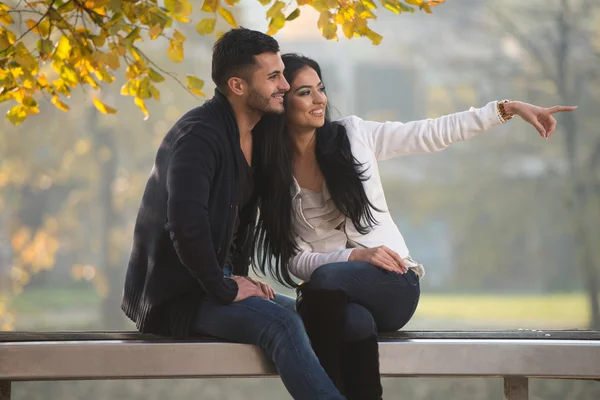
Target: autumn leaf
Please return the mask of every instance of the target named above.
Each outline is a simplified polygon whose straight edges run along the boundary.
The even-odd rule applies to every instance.
[[[371,40],[374,45],[379,45],[381,42],[383,38],[382,36],[368,28],[365,34],[365,36],[366,36]]]
[[[213,33],[216,23],[216,19],[214,18],[206,18],[201,20],[200,20],[198,24],[196,26],[196,32],[202,35],[205,35]]]
[[[355,26],[354,21],[347,21],[349,22],[344,22],[342,25],[342,30],[347,39],[351,39],[354,34],[355,30]]]
[[[170,45],[167,50],[167,54],[171,61],[178,63],[183,62],[184,58],[184,51],[182,43],[174,40],[170,40]]]
[[[240,0],[204,0],[200,3],[190,0],[136,1],[94,0],[61,1],[45,0],[35,0],[26,2],[0,3],[0,102],[8,103],[7,119],[16,125],[28,117],[39,112],[40,106],[32,103],[30,99],[48,98],[55,107],[63,111],[69,110],[69,106],[63,102],[76,88],[88,86],[98,91],[120,78],[126,81],[121,87],[121,95],[133,97],[142,111],[147,110],[145,102],[149,99],[160,99],[159,84],[166,79],[151,67],[156,60],[150,60],[142,51],[144,42],[156,40],[166,45],[166,52],[170,62],[182,63],[185,57],[184,46],[187,37],[175,27],[174,23],[189,23],[195,15],[202,15],[194,23],[196,33],[202,35],[214,35],[218,39],[223,35],[222,31],[215,32],[218,17],[234,28],[239,26],[234,14]],[[286,23],[300,17],[302,5],[316,10],[320,15],[315,25],[327,40],[337,40],[340,27],[346,38],[364,37],[376,45],[382,41],[381,35],[371,30],[369,24],[381,10],[389,10],[395,13],[422,11],[430,14],[432,7],[446,2],[441,0],[297,0],[292,8],[283,0],[257,0],[264,8],[268,23],[267,34],[274,35],[285,27]],[[187,88],[194,93],[203,93],[196,80]],[[53,71],[51,81],[44,75],[50,67]],[[17,23],[14,15],[24,16]],[[113,108],[101,106],[108,113]]]
[[[277,33],[285,24],[286,20],[285,16],[282,13],[274,18],[269,22],[269,24],[267,32],[268,35],[273,35]]]
[[[219,0],[204,0],[201,9],[202,11],[207,12],[213,13],[217,11],[219,9],[220,5],[220,4]]]
[[[239,26],[235,20],[231,12],[226,9],[222,7],[218,9],[219,13],[227,23],[236,28],[240,27]]]
[[[152,26],[152,27],[148,32],[148,34],[151,40],[154,40],[159,37],[163,30],[160,24],[158,23]]]
[[[292,21],[300,16],[300,9],[298,8],[296,9],[286,17],[286,21]]]
[[[273,5],[272,5],[266,13],[267,18],[269,18],[273,19],[282,14],[282,10],[285,8],[286,4],[282,1],[277,0]]]
[[[95,97],[93,97],[93,103],[96,108],[102,113],[107,114],[116,114],[117,110],[105,104]]]
[[[17,126],[21,124],[27,117],[27,113],[26,109],[27,108],[22,105],[16,105],[9,110],[6,115],[7,119],[14,125]]]
[[[149,119],[149,115],[148,111],[146,107],[143,99],[139,97],[135,97],[134,102],[142,111],[144,114],[144,120],[148,120]]]
[[[54,96],[53,96],[51,101],[53,105],[54,105],[60,110],[65,112],[70,110],[70,107],[66,104],[60,100],[60,98],[56,95]]]
[[[202,90],[204,85],[204,81],[192,75],[187,75],[186,78],[186,83],[189,90],[196,94],[201,96],[205,96],[205,94],[200,90]]]
[[[149,68],[148,71],[148,75],[150,79],[154,82],[161,82],[165,80],[165,78],[160,74],[158,72],[151,68]]]

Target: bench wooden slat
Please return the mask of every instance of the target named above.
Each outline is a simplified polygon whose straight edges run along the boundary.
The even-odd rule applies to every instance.
[[[258,347],[243,344],[212,342],[151,342],[141,341],[99,340],[95,341],[72,341],[0,343],[0,380],[118,379],[123,378],[230,377],[275,376],[276,372],[272,364]],[[438,377],[447,376],[498,377],[504,376],[600,378],[600,341],[580,340],[466,339],[410,339],[394,341],[380,341],[381,372],[383,376],[425,376]]]

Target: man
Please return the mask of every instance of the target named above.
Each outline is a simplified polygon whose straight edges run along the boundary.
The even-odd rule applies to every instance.
[[[242,28],[229,31],[216,42],[213,51],[212,77],[217,87],[214,97],[184,115],[167,134],[161,144],[143,196],[134,231],[133,245],[126,277],[122,309],[141,331],[183,338],[195,333],[260,346],[274,362],[285,385],[295,399],[343,399],[319,363],[311,347],[300,318],[293,309],[295,300],[275,293],[269,286],[247,277],[257,209],[252,172],[252,129],[264,114],[283,113],[283,95],[290,88],[282,73],[284,68],[276,40],[262,33]]]

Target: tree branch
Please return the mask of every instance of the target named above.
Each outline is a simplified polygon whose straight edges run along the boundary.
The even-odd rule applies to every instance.
[[[521,31],[517,25],[500,10],[495,10],[494,14],[501,24],[507,27],[506,31],[513,36],[523,45],[539,64],[544,75],[551,80],[556,81],[556,75],[548,65],[549,64],[540,50],[526,34]]]
[[[10,45],[5,49],[0,53],[6,54],[13,48],[15,44],[20,42],[24,37],[38,27],[43,20],[49,16],[53,9],[53,6],[56,0],[52,0],[51,4],[49,5],[48,9],[36,23],[26,31],[17,38],[14,43]]]

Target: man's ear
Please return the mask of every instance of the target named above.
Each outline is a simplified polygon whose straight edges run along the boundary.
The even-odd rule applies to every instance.
[[[246,93],[247,89],[247,82],[243,79],[239,77],[231,77],[228,81],[228,86],[230,91],[234,94],[239,96],[243,96]]]

